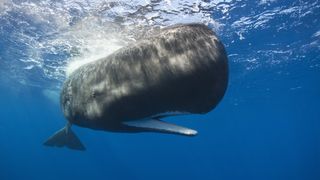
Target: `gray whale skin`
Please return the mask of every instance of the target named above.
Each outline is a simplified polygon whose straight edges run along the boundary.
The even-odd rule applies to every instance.
[[[61,107],[68,122],[66,126],[49,138],[44,144],[48,146],[65,147],[78,150],[86,149],[71,129],[71,125],[76,125],[97,130],[120,132],[157,132],[178,134],[190,136],[196,135],[197,131],[165,122],[160,119],[181,113],[192,114],[203,114],[212,110],[222,98],[226,90],[228,82],[228,63],[226,51],[223,45],[209,28],[202,24],[180,24],[156,31],[148,37],[121,49],[106,57],[82,66],[73,72],[65,81],[61,94]]]

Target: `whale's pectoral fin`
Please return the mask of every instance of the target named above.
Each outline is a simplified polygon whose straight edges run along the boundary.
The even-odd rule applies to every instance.
[[[143,120],[131,121],[123,122],[125,125],[138,128],[144,129],[150,131],[154,131],[166,133],[181,134],[179,135],[193,136],[197,134],[197,131],[191,129],[176,125],[172,124],[156,119],[146,119],[148,120]]]
[[[71,129],[70,125],[67,125],[67,126],[63,128],[58,131],[48,139],[47,140],[47,141],[43,144],[47,146],[58,147],[63,147],[65,146],[71,149],[77,150],[81,150],[82,151],[86,149],[79,139],[74,133]]]

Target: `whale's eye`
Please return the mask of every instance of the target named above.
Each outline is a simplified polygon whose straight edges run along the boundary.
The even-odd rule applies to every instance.
[[[97,93],[94,91],[91,92],[91,97],[94,98],[96,98]]]
[[[93,99],[98,98],[104,95],[103,91],[102,91],[98,89],[91,89],[90,94],[90,98],[95,98]]]

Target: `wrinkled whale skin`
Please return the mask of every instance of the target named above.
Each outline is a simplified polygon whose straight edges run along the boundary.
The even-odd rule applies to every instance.
[[[106,57],[87,64],[74,71],[65,81],[61,94],[61,106],[65,116],[71,124],[98,130],[115,131],[136,132],[143,131],[143,129],[127,126],[122,123],[151,117],[165,112],[182,112],[196,114],[201,114],[209,112],[217,105],[224,95],[228,84],[228,68],[227,55],[224,46],[207,26],[200,24],[183,24],[162,29],[158,32],[145,39],[141,40],[121,49]]]

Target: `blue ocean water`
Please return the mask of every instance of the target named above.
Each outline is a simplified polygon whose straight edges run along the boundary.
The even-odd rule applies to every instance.
[[[217,179],[221,180],[236,179],[275,179],[320,180],[320,36],[320,1],[316,0],[307,1],[299,0],[284,1],[276,0],[246,1],[226,0],[204,1],[142,1],[138,0],[130,1],[77,1],[67,0],[43,1],[1,0],[0,5],[0,172],[0,180],[31,179],[108,179],[112,180],[133,179]],[[80,64],[94,60],[138,39],[154,28],[189,22],[200,22],[206,24],[216,32],[226,47],[229,59],[230,79],[226,95],[216,109],[205,115],[192,115],[167,118],[168,121],[198,130],[199,134],[192,138],[180,136],[152,133],[127,134],[97,131],[76,127],[72,128],[88,149],[84,152],[74,151],[64,148],[53,148],[42,146],[43,142],[57,130],[66,124],[59,105],[59,91],[66,75]]]

